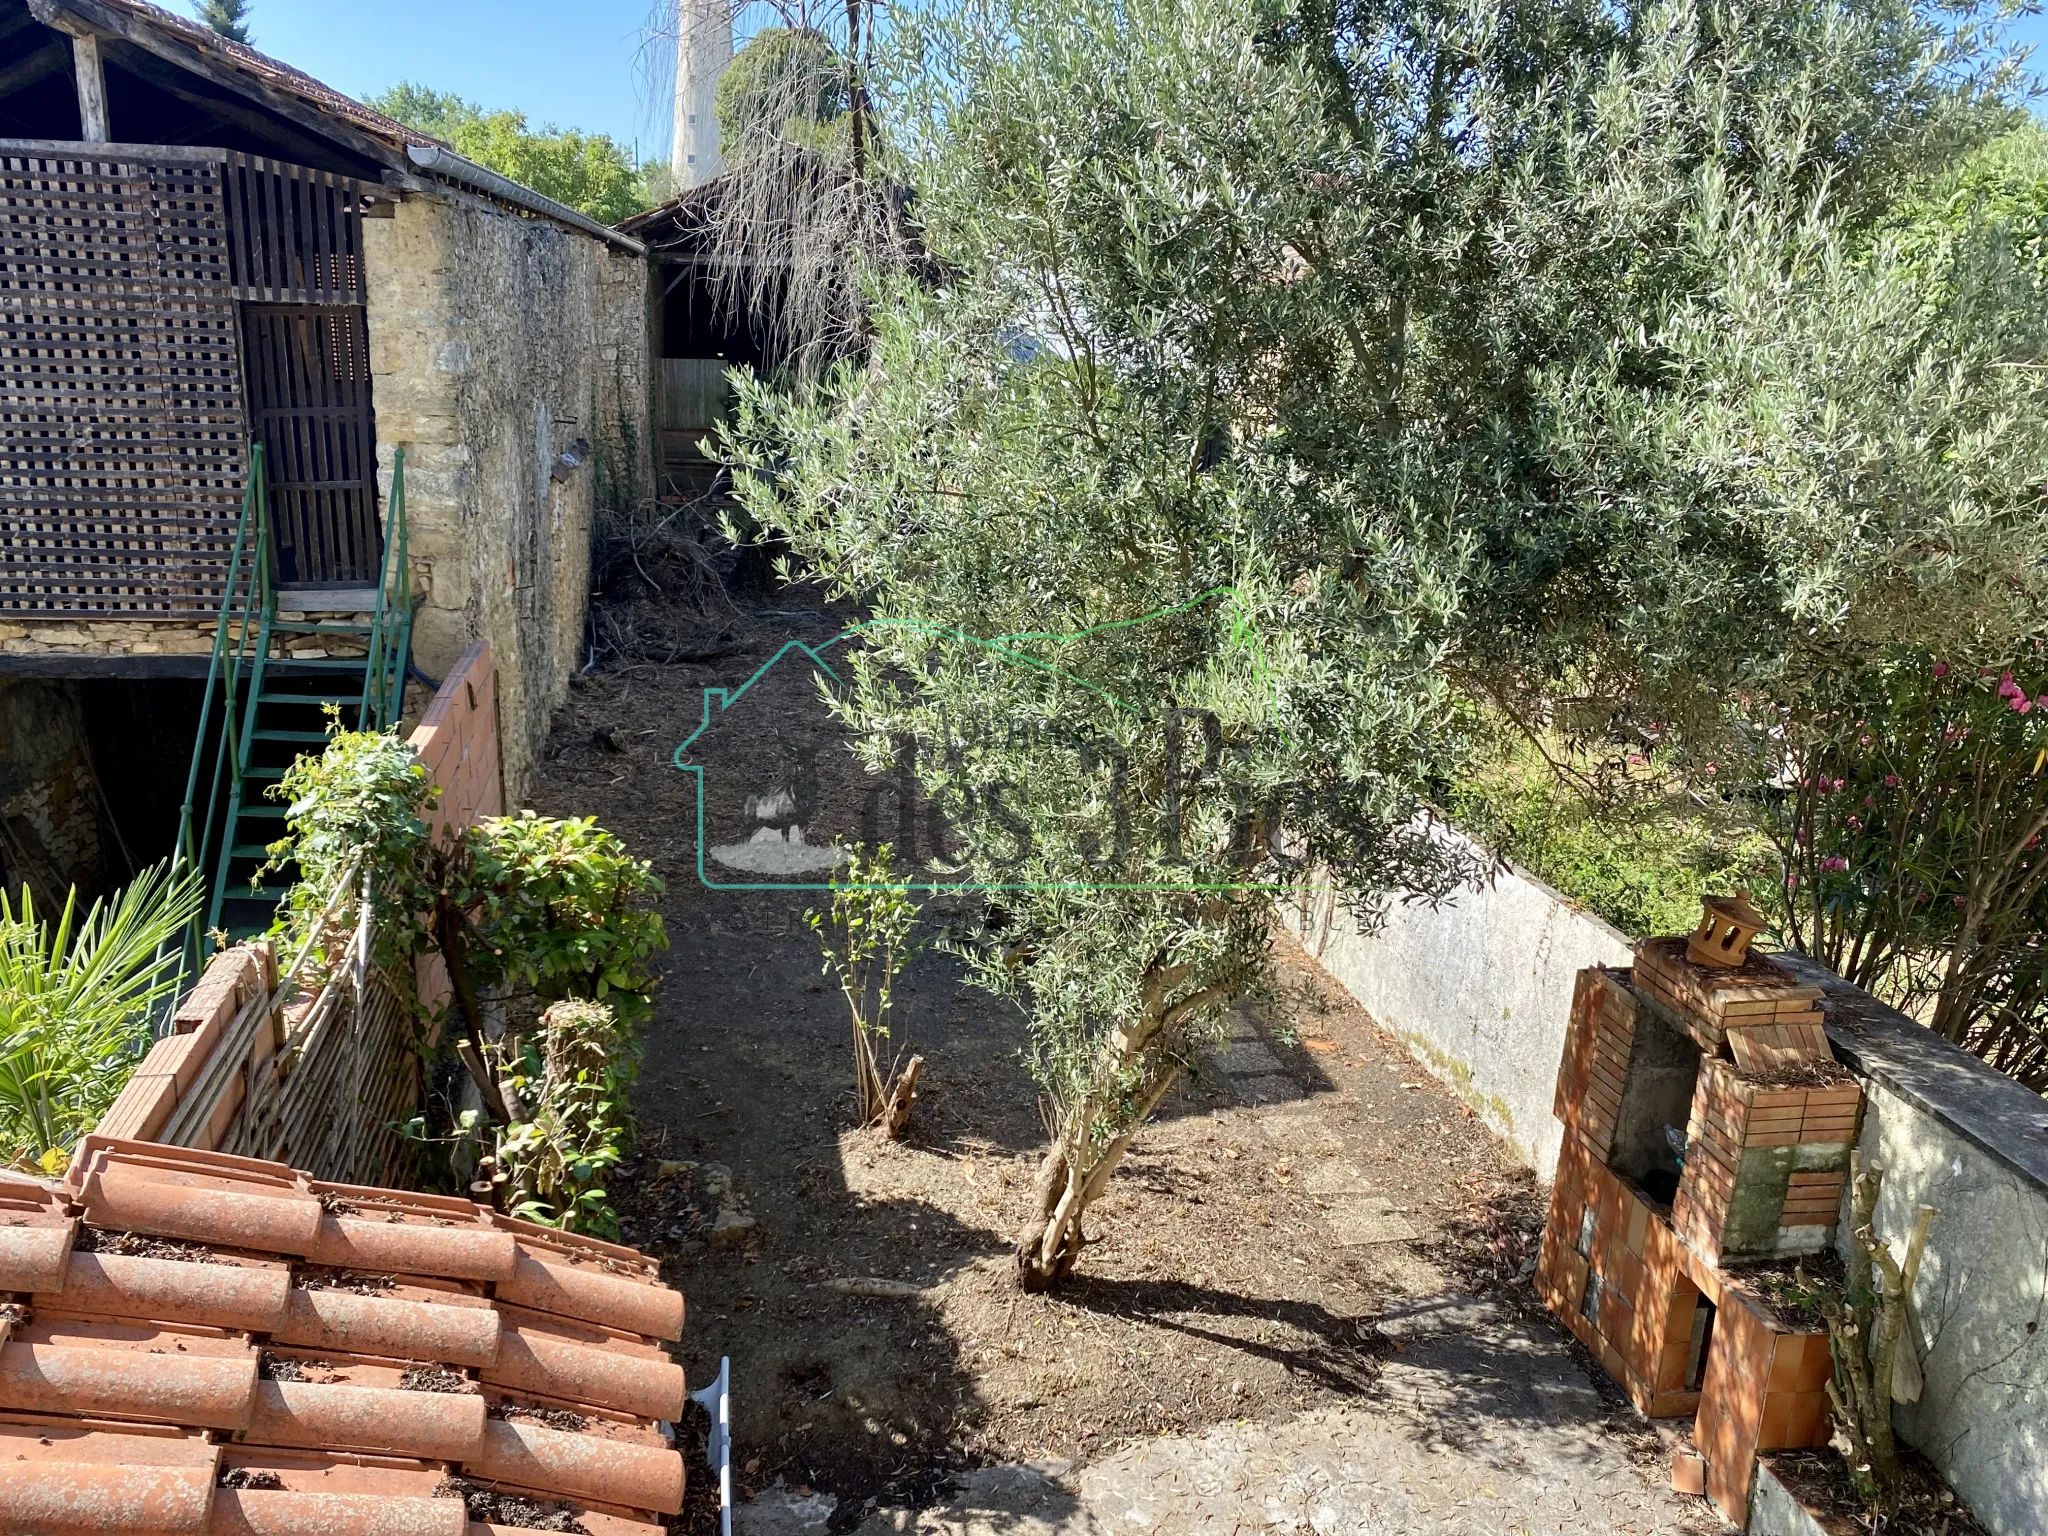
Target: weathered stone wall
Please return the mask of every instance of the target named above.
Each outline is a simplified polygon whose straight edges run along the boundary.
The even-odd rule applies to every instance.
[[[598,508],[630,505],[648,494],[645,262],[559,224],[494,210],[473,198],[409,196],[390,219],[365,223],[368,321],[381,474],[387,496],[394,449],[407,448],[406,492],[415,590],[425,597],[414,630],[414,652],[421,669],[440,677],[456,665],[472,640],[488,640],[497,663],[505,795],[512,805],[525,799],[551,716],[579,659],[588,596],[590,538]],[[590,448],[575,468],[559,462],[581,440]]]
[[[41,904],[58,903],[73,884],[87,897],[98,894],[108,872],[109,853],[78,683],[70,681],[0,677],[0,874],[11,893],[26,884]]]
[[[217,640],[217,619],[174,621],[121,620],[21,620],[0,623],[0,656],[146,657],[150,656],[209,657]],[[365,642],[345,635],[279,635],[272,637],[271,657],[304,659],[358,657],[368,654]],[[334,610],[299,612],[280,608],[278,618],[369,624],[374,614]],[[230,641],[238,637],[238,622],[230,624]]]

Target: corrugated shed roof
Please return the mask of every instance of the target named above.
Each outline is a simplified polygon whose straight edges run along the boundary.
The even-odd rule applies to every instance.
[[[685,1471],[668,1427],[684,1412],[685,1376],[660,1345],[680,1337],[685,1304],[641,1253],[503,1217],[464,1200],[321,1183],[275,1163],[90,1136],[61,1187],[0,1174],[0,1335],[0,1529],[147,1536],[318,1531],[336,1536],[488,1536],[566,1515],[591,1536],[651,1536],[682,1505]]]

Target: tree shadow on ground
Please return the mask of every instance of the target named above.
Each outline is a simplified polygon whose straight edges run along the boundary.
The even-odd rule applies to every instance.
[[[1058,1293],[1059,1299],[1082,1309],[1133,1321],[1218,1345],[1273,1362],[1339,1395],[1358,1396],[1372,1392],[1392,1344],[1369,1319],[1339,1314],[1313,1302],[1244,1296],[1186,1282],[1102,1278],[1082,1273],[1071,1277]],[[1266,1328],[1282,1330],[1283,1338],[1260,1338]],[[1228,1324],[1252,1325],[1249,1334]]]

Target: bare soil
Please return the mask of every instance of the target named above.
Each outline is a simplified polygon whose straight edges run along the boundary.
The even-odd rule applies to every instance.
[[[1767,1457],[1771,1470],[1832,1536],[1989,1536],[1966,1505],[1962,1505],[1925,1458],[1911,1452],[1902,1458],[1902,1480],[1896,1508],[1880,1515],[1869,1510],[1855,1492],[1842,1457],[1831,1448],[1811,1451],[1773,1453]]]
[[[1369,1400],[1391,1342],[1374,1319],[1404,1297],[1479,1293],[1533,1306],[1528,1286],[1543,1209],[1533,1182],[1483,1127],[1290,943],[1278,941],[1275,995],[1246,1014],[1281,1069],[1282,1102],[1254,1108],[1214,1071],[1185,1084],[1146,1131],[1088,1223],[1088,1247],[1070,1284],[1052,1296],[1024,1296],[1011,1281],[1009,1238],[1023,1220],[1044,1133],[1019,1013],[964,984],[956,961],[927,948],[899,985],[895,1043],[925,1055],[924,1083],[903,1143],[854,1130],[848,1017],[803,918],[819,891],[709,889],[699,878],[697,785],[670,757],[706,714],[705,688],[738,689],[792,637],[820,645],[842,627],[821,605],[783,591],[773,613],[721,614],[698,642],[676,625],[662,636],[666,652],[705,660],[631,664],[576,679],[532,801],[543,814],[594,815],[662,873],[671,946],[634,1103],[640,1141],[613,1189],[629,1241],[656,1254],[690,1306],[680,1357],[698,1384],[730,1357],[739,1496],[775,1483],[836,1494],[842,1529],[870,1508],[936,1503],[960,1469],[1003,1462],[1089,1458],[1149,1437]],[[738,806],[788,780],[793,757],[814,777],[809,842],[861,834],[860,817],[894,819],[816,701],[816,684],[802,678],[755,730],[709,733],[689,759],[705,767],[707,840],[731,838]],[[1333,1209],[1366,1187],[1412,1241],[1333,1241]],[[942,895],[927,903],[927,929],[976,917],[968,899]],[[742,1241],[720,1247],[712,1231],[722,1204],[755,1218]],[[882,1279],[900,1296],[853,1296],[831,1282]],[[731,1194],[706,1192],[705,1170],[730,1169]]]

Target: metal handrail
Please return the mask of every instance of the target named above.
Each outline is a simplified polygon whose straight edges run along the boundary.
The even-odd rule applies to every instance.
[[[389,730],[401,715],[412,618],[404,471],[406,453],[402,445],[394,453],[383,563],[368,644],[361,729]]]
[[[259,441],[251,446],[250,469],[220,606],[171,868],[173,877],[187,870],[205,871],[218,828],[222,787],[241,783],[236,697],[242,666],[250,655],[252,622],[257,629],[256,646],[265,645],[275,600],[271,579],[264,445]],[[188,925],[183,939],[179,983],[166,1010],[166,1020],[187,985],[196,979],[204,961],[205,907]],[[197,809],[203,780],[207,789],[204,825],[198,823]],[[216,737],[213,726],[216,697],[220,700],[222,728]],[[203,772],[211,745],[211,773]]]

